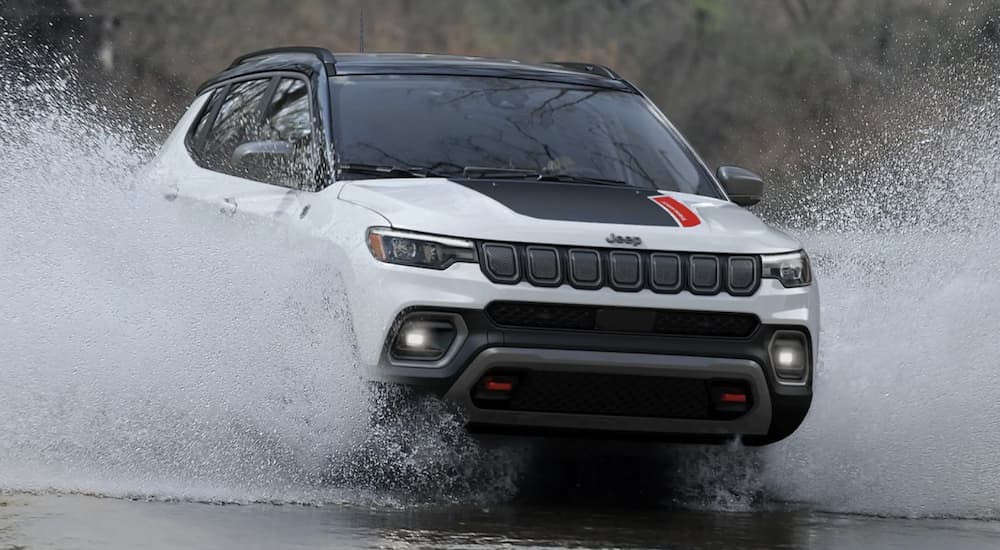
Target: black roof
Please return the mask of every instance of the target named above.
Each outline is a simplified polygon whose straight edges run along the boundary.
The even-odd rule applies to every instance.
[[[633,87],[610,69],[599,65],[574,62],[561,62],[530,64],[509,60],[449,55],[405,53],[348,53],[334,54],[322,48],[304,47],[289,47],[258,51],[238,57],[231,66],[208,81],[199,88],[199,92],[221,81],[258,72],[284,70],[304,72],[310,75],[324,70],[329,75],[362,75],[371,74],[489,76],[561,82],[628,91],[634,91]]]

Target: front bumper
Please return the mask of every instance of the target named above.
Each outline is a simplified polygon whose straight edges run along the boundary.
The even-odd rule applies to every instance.
[[[786,289],[776,281],[765,279],[753,297],[697,296],[684,292],[668,296],[647,291],[625,293],[607,289],[539,288],[528,284],[498,285],[486,280],[476,264],[458,264],[443,272],[380,264],[366,279],[378,294],[352,307],[362,362],[370,379],[417,386],[455,401],[466,411],[472,429],[550,434],[562,433],[652,437],[670,440],[721,441],[740,434],[747,443],[768,443],[790,435],[803,420],[811,404],[813,372],[818,348],[818,292],[816,286]],[[738,419],[675,419],[483,409],[471,401],[471,389],[484,373],[501,364],[529,370],[563,370],[610,373],[632,372],[651,377],[680,375],[689,379],[735,378],[747,382],[754,397],[753,408]],[[582,305],[752,314],[761,322],[752,335],[744,338],[717,338],[509,327],[496,324],[485,311],[493,301]],[[386,348],[400,319],[413,310],[447,312],[462,316],[467,334],[446,363],[433,368],[392,364]],[[778,381],[767,348],[776,330],[798,329],[807,333],[813,365],[804,383],[789,384]]]
[[[394,365],[386,350],[379,368],[382,380],[417,387],[448,399],[462,408],[472,429],[479,431],[554,434],[560,433],[653,438],[676,441],[723,441],[739,434],[747,443],[769,443],[787,437],[800,425],[810,407],[812,392],[812,365],[804,380],[790,383],[779,378],[771,363],[769,345],[776,332],[788,330],[806,331],[804,326],[758,324],[749,336],[740,338],[720,338],[507,327],[498,325],[485,310],[437,309],[441,313],[461,318],[464,335],[437,369]],[[694,407],[704,407],[700,413],[668,413],[658,416],[625,412],[629,407],[603,413],[550,410],[483,407],[475,398],[476,388],[486,376],[497,373],[525,377],[558,374],[598,377],[611,382],[643,376],[652,384],[670,380],[704,382],[689,389],[694,395],[682,394],[673,397],[701,400]],[[746,389],[749,407],[738,415],[722,418],[714,415],[708,398],[714,384],[737,385]],[[567,396],[550,397],[565,404]]]

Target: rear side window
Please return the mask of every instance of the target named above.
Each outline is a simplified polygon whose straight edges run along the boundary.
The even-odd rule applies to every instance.
[[[224,89],[215,89],[211,94],[188,137],[188,142],[189,148],[200,150],[203,145],[211,124],[213,117],[217,111],[218,105],[222,101],[224,94]]]

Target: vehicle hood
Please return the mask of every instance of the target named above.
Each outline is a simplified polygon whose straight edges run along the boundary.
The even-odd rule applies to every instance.
[[[608,186],[524,181],[454,180],[441,178],[387,179],[344,181],[339,194],[340,199],[368,208],[384,216],[395,228],[449,236],[487,240],[599,247],[632,248],[631,243],[608,241],[613,236],[641,238],[639,249],[732,253],[780,253],[802,248],[798,241],[779,231],[770,228],[747,210],[730,202],[697,195]]]

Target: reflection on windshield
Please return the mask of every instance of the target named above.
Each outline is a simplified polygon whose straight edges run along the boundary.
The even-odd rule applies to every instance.
[[[689,151],[657,117],[643,98],[633,93],[568,84],[492,77],[363,75],[331,78],[336,151],[344,163],[419,168],[429,172],[460,176],[467,166],[516,169],[543,174],[558,174],[624,182],[631,186],[719,196],[715,188]]]

